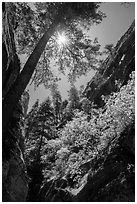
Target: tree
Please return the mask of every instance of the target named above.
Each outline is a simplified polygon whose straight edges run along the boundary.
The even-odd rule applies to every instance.
[[[54,113],[55,125],[57,126],[61,119],[62,115],[62,110],[61,108],[62,104],[62,100],[60,92],[58,90],[57,84],[54,83],[51,88],[52,101],[53,105]]]
[[[87,98],[84,98],[84,97],[80,100],[81,108],[82,110],[88,114],[90,114],[90,111],[92,107],[91,105],[91,101]]]
[[[25,133],[26,131],[25,136],[27,139],[29,137],[29,133],[32,129],[32,128],[36,127],[34,125],[34,120],[37,114],[37,113],[39,106],[39,101],[38,99],[32,107],[30,112],[26,115],[25,120]]]
[[[80,100],[78,91],[74,85],[72,85],[69,91],[69,101],[68,108],[71,113],[74,109],[78,109],[80,106],[80,102],[79,104]]]
[[[31,201],[36,201],[37,197],[38,190],[40,187],[43,180],[42,172],[43,166],[43,164],[41,158],[43,155],[43,149],[47,146],[48,140],[50,140],[54,138],[56,129],[55,128],[54,117],[55,117],[53,108],[51,105],[51,100],[48,98],[38,106],[38,105],[37,101],[32,108],[26,119],[27,121],[27,131],[26,131],[28,135],[26,139],[25,162],[26,160],[26,162],[28,173],[29,177],[30,176],[31,180],[29,184],[30,188],[30,191],[28,195],[28,200]]]
[[[31,78],[33,74],[39,60],[46,46],[51,38],[55,33],[60,26],[64,24],[69,25],[73,28],[77,26],[79,22],[82,22],[84,26],[90,27],[88,26],[92,23],[98,23],[102,21],[103,15],[102,13],[98,12],[97,8],[99,7],[99,4],[95,3],[80,3],[65,2],[61,3],[45,3],[46,8],[45,12],[49,17],[46,22],[45,20],[43,35],[38,36],[38,40],[36,45],[34,49],[30,55],[26,63],[20,72],[19,72],[17,77],[14,83],[3,100],[3,133],[5,133],[13,110],[15,106],[15,105],[20,98],[21,95],[25,89]],[[31,9],[27,7],[27,10],[24,11],[24,15],[26,12],[25,18],[30,12]],[[9,4],[5,3],[5,4],[8,9]],[[36,25],[35,27],[35,31],[36,31],[38,27]],[[26,29],[26,26],[24,26],[23,31],[24,34],[24,29]],[[29,21],[30,23],[34,22],[34,18],[33,21]],[[20,24],[20,21],[15,22],[19,24]],[[8,14],[10,19],[12,17]],[[13,9],[13,13],[15,14],[14,11]],[[14,18],[16,16],[14,15],[13,15]],[[29,46],[29,44],[26,45]],[[33,41],[34,37],[32,40]]]
[[[81,99],[83,97],[83,93],[85,88],[84,85],[81,85],[79,88],[79,95]]]
[[[70,68],[69,80],[75,80],[76,77],[86,73],[89,69],[94,68],[97,61],[99,61],[94,57],[101,52],[99,52],[100,44],[95,41],[90,40],[83,32],[80,26],[79,27],[75,21],[75,26],[66,21],[59,25],[57,30],[53,36],[50,39],[46,46],[46,48],[43,53],[36,68],[32,81],[34,80],[35,86],[37,86],[42,82],[46,87],[50,85],[51,81],[54,83],[57,80],[59,80],[58,77],[54,76],[51,70],[51,66],[53,66],[53,61],[54,59],[54,64],[63,74],[66,69]],[[29,21],[37,27],[36,31],[32,33],[32,28],[28,35],[31,40],[29,41],[28,37],[24,39],[23,36],[23,29],[18,28],[16,32],[17,32],[19,40],[19,51],[22,53],[30,53],[30,47],[33,48],[34,46],[34,40],[37,41],[44,29],[44,27],[49,26],[51,18],[50,10],[53,14],[55,9],[56,10],[55,6],[58,7],[60,3],[56,4],[35,3],[36,10],[34,14],[36,19],[32,19],[32,15],[30,15]],[[66,41],[63,43],[58,42],[60,36],[66,38]],[[28,33],[28,23],[24,29]],[[20,3],[16,4],[20,7]],[[23,25],[25,26],[26,20]],[[26,47],[27,43],[29,46]],[[33,30],[35,29],[33,25]],[[50,78],[50,83],[48,82]],[[28,22],[28,17],[27,20]]]
[[[71,85],[71,87],[69,91],[68,90],[69,96],[68,101],[66,101],[62,102],[61,108],[62,116],[60,122],[57,127],[57,129],[62,128],[63,128],[64,125],[70,121],[71,121],[74,115],[74,110],[79,109],[81,108],[79,93],[75,86],[73,85]]]
[[[54,134],[53,133],[53,127],[51,126],[54,126],[54,114],[53,109],[51,106],[51,102],[49,98],[46,99],[46,100],[39,105],[37,100],[36,102],[33,106],[31,110],[28,114],[26,118],[26,138],[28,141],[29,142],[31,140],[35,140],[35,143],[37,143],[37,138],[40,142],[40,139],[38,138],[44,137],[47,139],[52,138]],[[41,141],[40,143],[42,143]]]
[[[103,54],[106,54],[111,56],[112,60],[115,60],[113,59],[114,57],[115,52],[114,45],[112,43],[110,44],[106,44],[104,48],[106,49],[103,51]]]

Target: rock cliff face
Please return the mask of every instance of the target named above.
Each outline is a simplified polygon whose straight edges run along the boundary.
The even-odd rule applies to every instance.
[[[135,140],[135,128],[134,124],[132,124],[123,131],[117,144],[109,153],[106,157],[104,162],[101,161],[101,158],[97,159],[93,165],[93,162],[90,168],[84,185],[80,187],[77,191],[72,190],[71,195],[72,201],[90,201],[95,202],[99,201],[106,202],[120,202],[118,201],[128,202],[126,201],[133,202],[135,199],[134,195],[135,193],[135,174],[134,170]],[[102,65],[101,69],[96,74],[88,84],[83,94],[89,99],[97,105],[97,107],[101,107],[105,105],[103,100],[101,98],[102,95],[108,95],[119,90],[119,88],[126,84],[129,79],[130,73],[135,70],[135,23],[134,21],[128,30],[121,38],[118,42],[114,49],[113,54],[109,55]],[[96,174],[92,175],[92,169],[97,168]],[[99,170],[98,164],[102,166]]]
[[[108,95],[113,92],[117,91],[120,87],[126,84],[129,78],[130,73],[134,70],[135,70],[135,22],[133,22],[131,26],[128,30],[121,38],[118,42],[114,49],[112,55],[111,53],[103,63],[100,70],[98,71],[88,84],[86,88],[83,93],[83,95],[89,99],[96,104],[100,107],[104,105],[104,103],[102,99],[101,98],[102,95]]]
[[[19,202],[27,200],[26,199],[28,186],[27,188],[27,182],[25,166],[23,158],[23,152],[24,148],[23,139],[24,141],[21,125],[21,120],[25,112],[22,110],[27,108],[23,106],[23,102],[22,104],[21,99],[16,105],[16,106],[11,117],[9,125],[6,132],[2,134],[3,138],[2,142],[3,147],[2,158],[3,159],[2,166],[2,183],[3,201],[8,202]],[[10,2],[9,4],[3,3],[2,7],[3,11],[3,23],[2,56],[2,96],[3,102],[12,86],[17,78],[20,71],[20,63],[18,57],[16,53],[14,37],[14,32],[13,23],[11,17],[13,15],[9,15],[12,10]]]
[[[90,201],[95,202],[99,201],[106,202],[120,202],[118,201],[128,202],[126,201],[133,202],[135,199],[134,195],[135,193],[135,174],[134,170],[135,142],[135,128],[134,124],[132,124],[123,131],[117,144],[109,153],[106,157],[104,162],[101,161],[101,158],[97,159],[94,164],[92,162],[86,179],[85,184],[75,191],[73,189],[70,193],[72,200],[77,202],[82,201]],[[130,73],[135,70],[135,22],[133,22],[131,26],[125,34],[121,38],[118,42],[113,52],[113,56],[111,55],[106,59],[102,65],[101,70],[98,71],[95,76],[88,84],[85,90],[84,89],[84,94],[90,101],[96,103],[97,107],[101,107],[105,105],[103,100],[101,98],[102,95],[108,95],[119,90],[119,88],[126,84],[129,79]],[[92,169],[96,168],[98,164],[102,166],[99,170],[98,166],[96,173],[92,176]]]

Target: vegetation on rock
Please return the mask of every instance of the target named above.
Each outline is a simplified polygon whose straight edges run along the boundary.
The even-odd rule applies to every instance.
[[[14,2],[16,3],[3,3],[3,65],[2,69],[3,75],[3,186],[3,201],[21,201],[64,202],[68,201],[73,202],[79,202],[84,201],[89,202],[104,201],[104,202],[123,201],[133,202],[135,199],[135,188],[134,184],[135,170],[135,67],[135,55],[134,22],[128,30],[122,37],[115,47],[111,44],[105,46],[105,54],[109,54],[108,58],[99,66],[100,46],[96,38],[92,41],[84,34],[83,29],[88,30],[92,23],[100,23],[105,16],[99,9],[100,4],[91,2],[82,3],[72,2],[57,2],[35,3],[35,9],[33,10],[28,3]],[[24,91],[31,78],[35,86],[37,86],[42,83],[51,90],[51,98],[47,98],[41,104],[37,100],[29,113],[27,111],[29,97],[28,93]],[[59,79],[54,76],[52,68],[54,64],[58,68],[59,73],[63,73],[68,69],[68,78],[71,85],[68,100],[63,101],[56,83]],[[83,92],[83,86],[79,92],[74,84],[76,78],[86,73],[92,69],[99,69],[95,76]],[[22,68],[17,54],[23,54],[24,53],[28,55],[28,60]],[[63,46],[58,41],[58,37],[63,37],[64,33],[68,37],[66,44],[63,39]],[[26,178],[26,169],[28,178]],[[13,13],[11,16],[11,9]]]
[[[130,76],[131,78],[127,84],[120,89],[120,91],[112,94],[108,97],[102,97],[106,104],[104,108],[97,109],[91,108],[88,114],[84,111],[76,110],[74,114],[73,119],[57,132],[57,139],[47,139],[43,141],[43,145],[41,150],[41,154],[40,161],[42,165],[42,169],[44,180],[42,181],[46,184],[46,183],[51,181],[55,182],[55,186],[57,181],[62,179],[66,180],[67,184],[66,188],[70,188],[69,193],[75,191],[81,187],[85,175],[90,171],[93,175],[102,168],[107,159],[108,155],[112,154],[117,149],[120,144],[121,140],[125,140],[122,135],[126,128],[128,127],[129,129],[133,126],[135,118],[134,90],[135,84],[135,77],[134,72]],[[34,148],[31,145],[31,139],[30,137],[29,147],[26,151],[27,154],[29,148]],[[133,164],[127,163],[129,166],[129,168],[133,168]],[[132,143],[132,147],[134,147],[134,142],[131,136]],[[62,189],[61,185],[58,189]],[[90,199],[95,199],[94,196]],[[44,201],[47,201],[45,196]],[[82,200],[86,199],[84,196]],[[35,150],[36,148],[35,144],[34,146]],[[131,155],[133,152],[131,150]]]

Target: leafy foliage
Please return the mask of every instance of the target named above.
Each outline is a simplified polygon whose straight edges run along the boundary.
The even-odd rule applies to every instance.
[[[117,148],[119,140],[126,128],[134,124],[135,108],[134,99],[135,75],[132,71],[131,78],[126,85],[120,88],[118,92],[114,93],[106,97],[102,96],[102,98],[106,104],[104,108],[96,109],[94,107],[86,98],[83,98],[82,104],[83,112],[77,109],[73,109],[73,116],[70,121],[68,121],[66,125],[60,128],[57,133],[56,138],[50,139],[48,140],[43,137],[42,142],[40,147],[41,138],[39,134],[39,140],[34,140],[31,136],[28,142],[28,146],[26,146],[26,153],[25,153],[27,161],[32,162],[29,167],[35,168],[38,163],[39,175],[43,176],[43,183],[53,180],[60,179],[65,179],[70,187],[74,188],[78,188],[84,182],[83,179],[86,174],[90,169],[91,173],[94,175],[98,169],[102,168],[101,164],[102,165],[105,160],[106,156],[116,147]],[[40,150],[39,159],[34,163],[34,160],[38,154],[38,150]],[[45,115],[46,109],[41,109],[43,117]],[[34,181],[36,176],[34,173]],[[37,181],[35,181],[36,186]],[[31,164],[35,164],[34,166]]]
[[[50,179],[55,176],[65,176],[65,177],[73,180],[73,185],[75,180],[78,182],[81,177],[85,172],[84,164],[88,163],[89,160],[93,160],[104,152],[105,149],[109,147],[109,150],[116,145],[119,138],[121,134],[127,126],[131,125],[134,121],[134,116],[135,112],[134,108],[134,73],[132,73],[131,78],[127,85],[123,86],[120,91],[109,96],[109,99],[104,99],[106,103],[105,109],[93,109],[90,111],[91,119],[87,121],[87,115],[83,112],[76,111],[73,120],[68,123],[65,127],[58,132],[59,137],[58,142],[54,141],[54,147],[52,148],[50,147],[54,156],[54,165],[52,162],[52,168],[50,168],[50,177],[48,169],[42,170],[46,179]],[[44,164],[47,160],[43,155],[42,159]],[[46,149],[49,145],[48,142],[45,147]],[[46,155],[49,155],[48,151]],[[54,154],[53,152],[54,148]]]
[[[97,3],[91,3],[61,2],[48,2],[44,3],[40,2],[34,3],[33,7],[35,8],[30,7],[30,4],[16,2],[18,3],[14,3],[14,17],[17,25],[16,30],[16,36],[18,51],[21,54],[26,54],[29,56],[43,34],[45,32],[49,29],[52,23],[61,15],[61,19],[55,31],[54,35],[50,36],[50,39],[47,44],[45,50],[42,54],[39,61],[32,79],[34,82],[36,87],[42,83],[47,87],[60,79],[54,73],[52,69],[53,66],[58,67],[58,70],[64,74],[67,69],[68,77],[71,82],[76,80],[76,78],[86,73],[91,69],[95,69],[98,62],[96,56],[100,54],[100,46],[97,40],[92,40],[87,37],[84,33],[83,28],[87,30],[94,23],[100,23],[105,16],[102,12],[98,10],[100,5]],[[57,43],[57,39],[58,33],[64,33],[68,40],[68,44],[61,46]]]
[[[79,94],[75,86],[73,84],[70,88],[69,92],[68,90],[69,96],[68,95],[69,99],[68,97],[69,102],[68,106],[69,112],[71,112],[76,109],[79,109],[80,105],[79,103],[80,97],[79,99]]]
[[[62,100],[59,90],[58,92],[57,84],[53,84],[53,86],[51,88],[52,102],[54,111],[54,115],[55,116],[54,118],[56,126],[60,121],[62,117]]]
[[[110,97],[109,95],[109,99],[103,97],[106,103],[106,111],[103,115],[104,121],[104,122],[99,124],[106,129],[108,129],[104,131],[105,136],[106,135],[110,135],[108,136],[112,138],[111,134],[112,135],[115,135],[115,133],[117,137],[121,135],[120,134],[128,125],[133,123],[134,122],[135,110],[135,97],[134,93],[135,83],[135,74],[133,71],[131,75],[130,74],[131,79],[128,83],[128,84],[122,87],[121,88],[119,92],[115,93],[113,93]],[[106,124],[104,127],[104,123]],[[111,129],[109,128],[107,127],[111,127]]]

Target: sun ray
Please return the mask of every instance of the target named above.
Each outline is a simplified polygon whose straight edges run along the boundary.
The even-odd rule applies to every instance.
[[[68,39],[64,32],[63,33],[59,33],[58,31],[57,36],[57,43],[60,47],[68,45]]]

